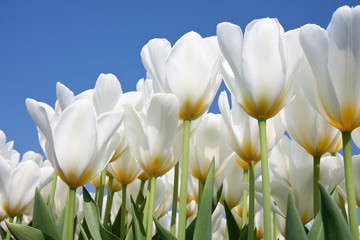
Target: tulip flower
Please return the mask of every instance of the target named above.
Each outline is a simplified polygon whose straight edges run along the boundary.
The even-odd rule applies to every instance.
[[[254,198],[255,164],[259,161],[261,156],[260,151],[259,131],[258,122],[253,118],[246,114],[238,102],[236,101],[234,96],[232,94],[232,108],[231,112],[230,109],[226,92],[221,92],[218,102],[219,108],[230,135],[230,145],[239,157],[237,161],[240,166],[243,165],[242,161],[244,161],[250,166],[249,170],[250,184],[250,199],[249,206],[250,204],[249,215],[249,230],[253,229],[254,213]],[[285,130],[281,118],[281,113],[273,118],[268,120],[268,124],[266,126],[268,134],[267,135],[267,151],[270,151],[280,139],[283,135]],[[250,234],[254,232],[250,230]]]
[[[172,94],[157,93],[152,98],[148,107],[146,116],[141,115],[136,112],[131,105],[125,106],[126,110],[125,119],[125,135],[128,141],[130,150],[133,156],[138,162],[140,166],[150,177],[150,196],[147,198],[150,200],[149,205],[149,214],[153,214],[156,182],[156,177],[162,176],[172,168],[176,164],[177,158],[172,146],[176,132],[178,121],[179,106],[176,97]],[[148,223],[148,227],[147,238],[151,238],[152,226],[152,218],[149,216]]]
[[[215,160],[215,177],[221,173],[226,167],[228,163],[233,157],[234,161],[235,154],[228,145],[228,133],[223,131],[226,126],[220,114],[215,114],[209,113],[203,117],[199,126],[195,131],[193,136],[190,140],[189,172],[196,178],[198,179],[200,185],[205,183],[207,176],[208,170],[213,159]],[[199,189],[199,195],[201,195],[202,190]]]
[[[184,121],[184,137],[181,182],[187,182],[188,164],[189,152],[188,154],[190,122],[202,116],[208,110],[219,87],[222,79],[218,73],[218,63],[220,56],[220,51],[215,37],[203,38],[198,34],[194,32],[189,32],[183,36],[176,42],[172,48],[169,42],[165,39],[154,39],[148,42],[143,48],[141,52],[142,60],[150,78],[156,82],[155,86],[162,92],[171,93],[175,94],[179,102],[179,118]],[[186,198],[186,184],[182,184],[183,188],[181,189],[180,200],[179,239],[181,240],[185,239],[185,228],[186,222],[185,218]]]
[[[69,210],[69,214],[74,214],[74,205],[76,188],[85,184],[99,173],[106,165],[110,160],[111,155],[113,154],[117,145],[118,139],[113,137],[122,120],[122,114],[116,112],[104,113],[97,117],[94,109],[89,100],[85,99],[81,99],[73,102],[62,112],[55,124],[51,125],[49,117],[44,106],[36,101],[31,99],[26,99],[26,105],[29,113],[39,129],[46,139],[45,147],[47,154],[51,156],[50,160],[60,177],[69,187],[70,198],[72,203],[70,206],[73,210]],[[72,225],[73,217],[67,216],[70,222],[68,227],[72,229]],[[64,227],[64,233],[72,235],[72,231]]]
[[[340,131],[331,125],[309,104],[301,91],[300,90],[294,100],[285,107],[285,118],[287,127],[287,131],[292,139],[302,147],[306,151],[313,156],[313,172],[314,176],[313,179],[314,215],[316,215],[320,208],[320,194],[318,185],[320,170],[320,157],[327,152],[332,151],[337,152],[342,146],[341,135]],[[302,117],[306,115],[306,118]]]
[[[315,76],[316,80],[309,83],[310,88],[314,89],[315,93],[309,96],[315,109],[331,124],[342,132],[346,182],[349,207],[350,225],[352,234],[355,239],[359,239],[358,221],[357,216],[355,195],[351,159],[351,132],[356,128],[360,126],[360,98],[359,94],[360,86],[360,74],[357,67],[360,64],[358,59],[360,42],[358,40],[360,29],[359,21],[360,17],[360,6],[353,8],[347,6],[343,6],[335,11],[329,24],[326,30],[316,25],[308,24],[302,27],[300,33],[300,42],[308,61]]]
[[[246,28],[244,38],[240,27],[230,23],[222,23],[218,25],[217,30],[218,41],[224,57],[229,64],[229,68],[222,68],[225,82],[230,91],[248,114],[258,120],[260,131],[261,154],[263,177],[265,203],[264,210],[265,240],[270,239],[271,231],[270,200],[269,177],[266,136],[266,120],[274,116],[293,98],[295,87],[293,83],[297,72],[302,53],[298,40],[298,29],[285,33],[277,19],[271,19],[267,18],[252,21]]]

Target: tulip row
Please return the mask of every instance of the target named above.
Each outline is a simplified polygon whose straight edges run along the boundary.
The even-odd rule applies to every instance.
[[[349,223],[340,235],[359,239],[356,202],[360,202],[360,191],[355,191],[359,179],[360,157],[351,154],[351,133],[355,142],[360,148],[360,101],[358,92],[360,87],[360,6],[353,8],[345,6],[336,10],[326,30],[311,24],[286,32],[276,19],[257,19],[248,24],[244,34],[239,26],[229,23],[220,23],[217,27],[217,36],[205,38],[194,32],[187,33],[172,46],[166,39],[152,39],[141,49],[141,56],[148,78],[137,82],[137,91],[124,93],[118,80],[113,74],[100,74],[94,88],[76,95],[60,82],[56,86],[57,100],[54,107],[31,99],[26,99],[26,107],[38,130],[40,144],[48,161],[43,161],[39,154],[28,152],[21,158],[13,148],[13,142],[6,143],[5,133],[0,133],[0,160],[3,166],[0,170],[1,220],[7,220],[3,228],[8,230],[6,237],[20,239],[38,234],[55,239],[87,239],[100,237],[106,239],[158,239],[186,239],[193,233],[195,239],[209,238],[220,239],[275,239],[289,237],[296,226],[318,229],[318,215],[328,222],[326,206],[334,206],[326,192],[331,192],[336,199],[342,214],[340,221]],[[207,113],[223,79],[231,95],[231,109],[226,91],[220,94],[218,104],[221,114]],[[40,206],[52,219],[45,227],[38,223]],[[90,196],[84,188],[81,198],[79,188],[90,182],[96,187],[95,195]],[[14,218],[25,227],[13,225]],[[343,158],[338,152],[343,147]],[[64,193],[66,186],[68,190],[67,199]],[[41,199],[47,200],[47,207]]]

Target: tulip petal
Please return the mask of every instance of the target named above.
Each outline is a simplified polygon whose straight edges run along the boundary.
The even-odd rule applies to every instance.
[[[236,79],[239,79],[242,74],[242,62],[243,40],[243,33],[240,27],[234,24],[229,23],[225,22],[217,25],[217,37],[220,48],[225,58],[231,67],[231,68],[234,73]]]
[[[276,19],[267,19],[255,20],[246,27],[244,39],[243,52],[243,64],[244,82],[243,84],[244,92],[251,92],[251,99],[246,100],[254,103],[258,114],[263,118],[278,99],[284,88],[286,72],[287,71],[286,58],[287,52],[284,48],[285,42],[284,35],[284,31],[282,27]]]
[[[157,82],[162,92],[166,92],[165,84],[166,74],[166,60],[170,53],[171,49],[171,45],[169,41],[165,39],[152,39],[142,48],[141,53],[141,58],[144,66],[150,75],[151,79]]]
[[[70,186],[76,186],[83,172],[88,166],[93,157],[96,138],[97,138],[96,133],[97,126],[95,112],[89,101],[85,99],[81,99],[71,105],[62,113],[54,130],[54,134],[55,150],[59,166],[58,172],[61,178]]]
[[[95,89],[94,87],[93,102],[94,106],[97,113],[97,115],[99,115],[105,112],[108,112],[113,110],[117,102],[122,94],[122,91],[120,83],[118,79],[112,74],[100,74],[96,82]]]
[[[74,98],[74,95],[72,91],[71,91],[64,85],[59,82],[57,82],[56,87],[56,94],[61,111],[64,111],[72,102]]]
[[[6,195],[7,200],[4,207],[7,212],[9,216],[13,217],[18,215],[22,213],[30,202],[34,197],[35,193],[35,188],[39,186],[41,179],[40,170],[36,163],[32,161],[27,161],[18,165],[18,167],[13,170],[9,178],[8,183],[6,187]],[[16,189],[16,191],[13,190]]]

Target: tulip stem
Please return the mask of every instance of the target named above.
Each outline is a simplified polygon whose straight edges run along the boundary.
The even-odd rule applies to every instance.
[[[313,197],[313,205],[314,217],[315,219],[320,209],[320,192],[318,183],[320,179],[320,162],[321,156],[313,156]]]
[[[126,184],[122,184],[122,200],[121,207],[120,224],[121,222],[120,231],[120,239],[125,239],[125,235],[126,227],[125,229],[126,223],[125,219],[126,211],[126,196],[127,186]]]
[[[146,231],[147,229],[148,214],[150,199],[150,193],[151,195],[150,189],[151,187],[149,179],[148,182],[146,197],[146,200],[144,210],[143,225],[145,229]]]
[[[76,187],[69,187],[68,193],[68,197],[66,206],[65,215],[65,219],[62,238],[64,240],[72,240],[74,235],[74,215],[75,205],[76,191]]]
[[[21,214],[17,216],[16,222],[17,224],[21,224],[23,215]]]
[[[204,182],[200,180],[198,180],[198,207],[199,207],[201,202],[203,190],[204,188],[205,182]]]
[[[143,193],[144,186],[146,181],[145,180],[141,180],[140,187],[139,193],[140,192],[142,195]]]
[[[110,215],[112,202],[113,198],[112,186],[113,184],[114,177],[110,176],[109,175],[108,190],[106,205],[104,217],[103,225],[105,229],[108,229],[108,223]]]
[[[255,205],[255,176],[255,162],[251,161],[249,165],[249,214],[248,233],[248,240],[253,240],[255,239],[254,232],[254,225]]]
[[[56,171],[54,169],[52,184],[50,196],[49,200],[50,208],[53,209],[54,202],[55,190],[56,192],[57,177],[58,175]]]
[[[273,212],[273,240],[277,240],[277,232],[276,229],[277,231],[276,220],[276,214],[277,213]]]
[[[151,176],[149,180],[150,188],[150,200],[149,205],[147,229],[146,240],[151,240],[152,238],[153,215],[154,207],[155,194],[156,182],[156,177],[152,176]]]
[[[99,212],[100,218],[101,218],[102,213],[102,209],[104,193],[105,183],[107,167],[105,167],[101,172],[99,188],[98,198],[97,200]]]
[[[99,187],[96,187],[95,190],[95,197],[94,198],[96,202],[97,202],[99,190]]]
[[[6,240],[10,240],[11,234],[10,230],[8,228],[6,236]],[[9,217],[9,218],[8,222],[11,223],[13,223],[13,217]]]
[[[247,221],[247,202],[248,192],[246,188],[244,188],[243,191],[242,211],[242,228],[246,225]],[[248,169],[243,169],[243,181],[244,183],[248,182],[248,177],[249,179],[248,173]]]
[[[349,131],[343,131],[342,134],[344,160],[345,176],[348,205],[349,218],[350,222],[350,227],[354,240],[359,239],[358,219],[357,216],[356,202],[354,186],[353,171],[352,167],[351,144],[351,132]]]
[[[263,214],[264,228],[264,240],[270,240],[271,238],[271,216],[270,193],[270,182],[269,178],[268,155],[267,144],[266,123],[266,119],[264,118],[260,118],[258,119],[260,138],[261,161],[262,175],[263,204],[263,208],[264,216]]]
[[[184,118],[183,140],[183,153],[182,157],[181,176],[180,200],[179,209],[179,223],[178,236],[178,240],[185,240],[186,222],[186,212],[187,190],[188,170],[189,148],[190,130],[191,120],[187,118],[185,120]]]
[[[177,208],[178,194],[179,176],[179,162],[175,165],[174,172],[174,177],[173,196],[172,206],[171,225],[171,233],[174,234],[175,234],[176,230],[176,220]]]

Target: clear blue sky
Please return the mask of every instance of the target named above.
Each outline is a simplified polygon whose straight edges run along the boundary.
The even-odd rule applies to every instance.
[[[196,31],[204,37],[215,35],[217,23],[227,21],[237,24],[244,30],[247,24],[254,19],[266,17],[277,17],[286,31],[297,28],[307,23],[315,23],[325,28],[328,24],[334,11],[343,4],[355,5],[358,1],[239,1],[212,1],[208,0],[184,1],[157,0],[137,1],[47,1],[0,1],[0,127],[6,134],[9,140],[15,140],[15,149],[23,154],[27,149],[42,153],[37,137],[37,133],[35,125],[27,113],[24,102],[27,97],[53,105],[56,101],[55,86],[59,80],[77,94],[94,86],[99,73],[114,73],[122,84],[123,91],[135,90],[136,82],[146,74],[141,62],[140,49],[152,38],[167,38],[172,44],[184,34],[190,31]],[[218,112],[217,97],[210,111]]]

